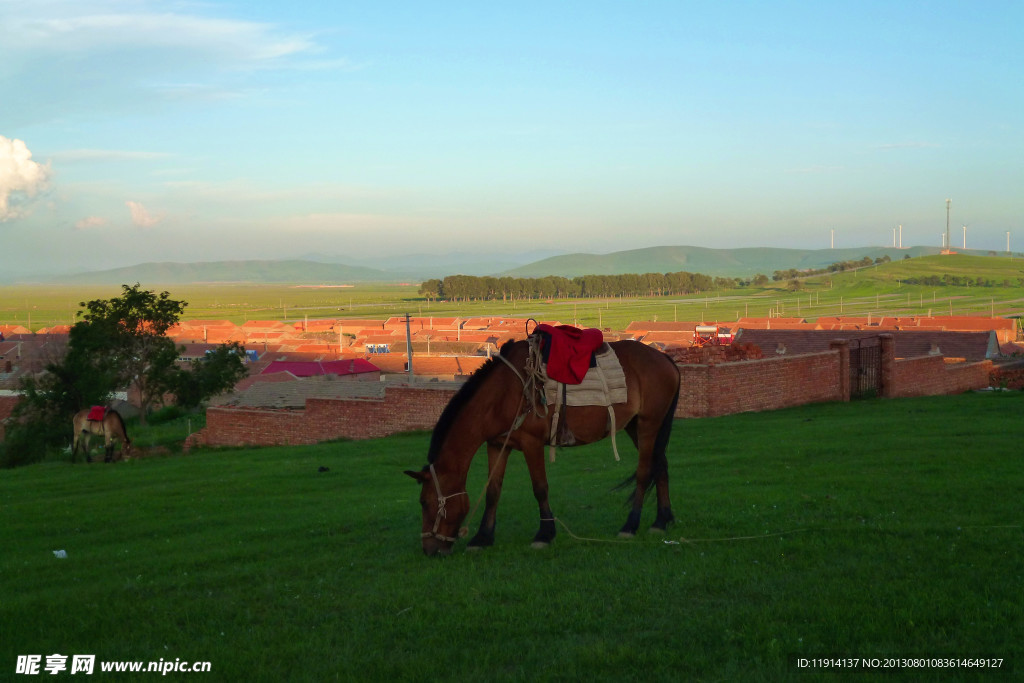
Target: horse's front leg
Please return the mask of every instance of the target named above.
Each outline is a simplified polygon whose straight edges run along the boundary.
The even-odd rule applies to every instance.
[[[542,442],[529,446],[524,446],[523,450],[531,478],[534,494],[539,506],[540,520],[539,529],[532,542],[532,547],[539,548],[547,547],[556,535],[554,516],[548,503],[548,486],[544,458],[544,448]]]
[[[502,450],[501,446],[488,443],[487,447],[488,453],[488,469],[489,475],[487,484],[485,509],[478,531],[468,543],[467,549],[479,549],[493,545],[496,521],[496,510],[501,494],[509,450]]]

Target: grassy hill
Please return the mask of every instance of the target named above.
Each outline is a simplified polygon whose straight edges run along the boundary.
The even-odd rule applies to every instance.
[[[775,270],[823,268],[833,263],[870,257],[874,259],[887,255],[895,261],[908,254],[913,258],[938,253],[939,249],[931,247],[915,247],[904,249],[873,247],[810,250],[765,248],[712,249],[687,246],[664,246],[616,252],[604,255],[580,253],[552,257],[502,273],[515,277],[541,277],[552,275],[570,278],[585,275],[608,275],[632,273],[684,271],[726,277],[746,277],[761,273],[771,275]]]

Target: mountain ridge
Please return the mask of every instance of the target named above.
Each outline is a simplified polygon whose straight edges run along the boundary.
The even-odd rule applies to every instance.
[[[941,250],[935,247],[868,247],[810,250],[763,247],[724,249],[682,246],[663,246],[613,252],[608,254],[566,254],[548,257],[535,262],[491,274],[497,276],[532,278],[552,275],[570,278],[586,275],[610,275],[635,273],[684,271],[722,277],[750,277],[759,273],[772,275],[776,270],[825,268],[833,263],[887,256],[892,260],[936,254]],[[213,283],[243,283],[346,284],[373,282],[417,282],[446,275],[475,274],[453,267],[446,273],[413,272],[401,266],[393,270],[303,259],[233,260],[183,263],[175,262],[151,262],[126,267],[51,277],[48,282],[70,284],[118,284],[128,282],[148,282],[162,284]],[[990,251],[966,250],[976,255],[987,255]]]

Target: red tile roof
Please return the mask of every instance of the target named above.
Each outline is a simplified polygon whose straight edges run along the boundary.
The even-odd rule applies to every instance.
[[[306,377],[322,375],[337,375],[341,376],[381,371],[375,365],[363,359],[355,358],[351,359],[319,362],[279,361],[271,362],[269,366],[260,373],[266,375],[283,372],[287,372],[297,377]]]

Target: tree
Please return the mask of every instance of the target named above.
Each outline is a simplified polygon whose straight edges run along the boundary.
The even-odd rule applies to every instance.
[[[100,299],[80,303],[88,309],[70,331],[68,360],[85,367],[91,366],[92,374],[110,381],[110,391],[122,387],[134,389],[140,403],[141,421],[145,424],[146,415],[153,403],[173,388],[174,374],[171,370],[177,357],[177,350],[172,340],[165,336],[168,329],[177,322],[188,303],[171,299],[168,291],[158,294],[144,289],[137,283],[133,286],[122,285],[122,296],[109,299]]]
[[[237,341],[229,344],[224,344],[209,352],[204,357],[192,361],[188,369],[177,369],[172,384],[176,404],[187,409],[197,408],[201,403],[218,394],[230,389],[248,373],[244,365],[244,349]]]

